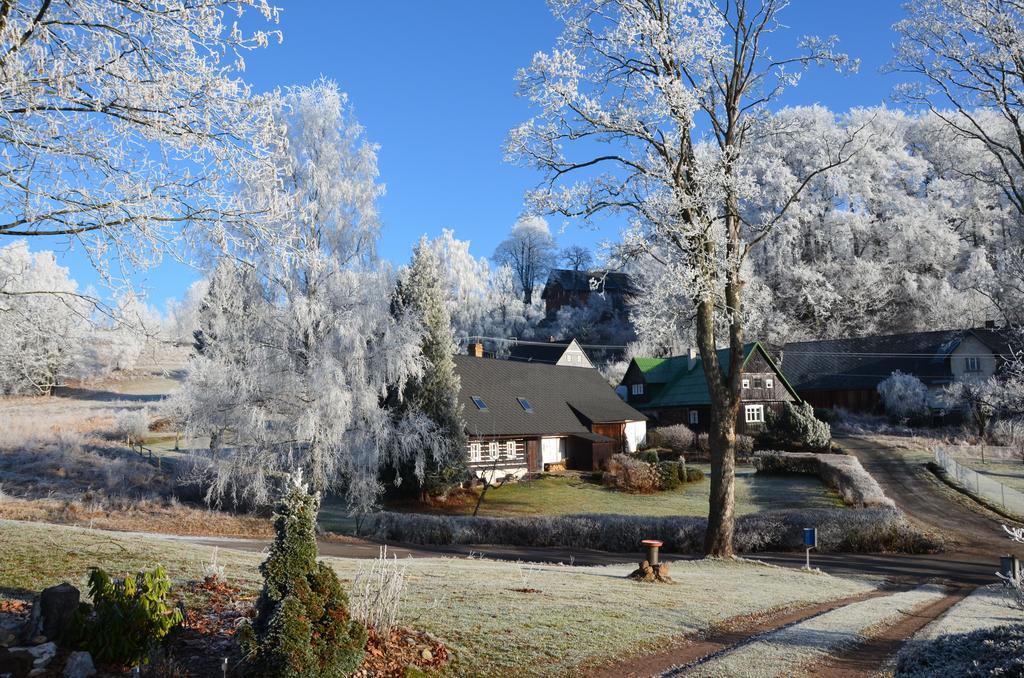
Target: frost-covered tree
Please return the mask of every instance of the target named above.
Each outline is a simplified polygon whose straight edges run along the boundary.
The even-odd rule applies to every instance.
[[[275,115],[282,132],[273,152],[278,175],[270,180],[246,184],[243,196],[247,203],[278,205],[275,239],[253,242],[251,249],[234,251],[242,266],[252,268],[262,301],[239,330],[217,338],[218,355],[208,373],[195,375],[204,363],[199,361],[190,369],[189,380],[205,378],[204,386],[224,392],[230,407],[231,448],[218,465],[215,493],[233,492],[264,504],[271,498],[271,477],[301,468],[315,490],[342,490],[351,508],[361,512],[373,507],[381,489],[379,470],[409,460],[420,469],[425,458],[444,451],[430,418],[411,408],[399,416],[384,404],[388,392],[403,392],[406,384],[422,375],[420,324],[409,318],[395,319],[388,308],[394,278],[374,257],[379,230],[376,201],[384,189],[377,181],[376,146],[366,141],[344,94],[332,82],[321,80],[309,86],[290,88],[275,103]],[[200,436],[223,422],[211,421],[200,397],[179,401],[188,429]],[[199,391],[186,385],[185,394]]]
[[[194,0],[167,2],[152,0],[12,0],[0,6],[0,147],[0,237],[56,236],[86,249],[102,275],[110,277],[156,260],[162,252],[177,252],[188,237],[211,236],[218,242],[252,232],[253,223],[233,199],[230,189],[240,175],[266,172],[261,159],[274,134],[268,109],[254,101],[240,76],[246,51],[265,45],[275,34],[263,30],[247,33],[238,28],[237,17],[248,9],[275,23],[279,12],[265,0]]]
[[[424,370],[418,377],[409,380],[406,384],[401,411],[406,407],[419,411],[431,419],[437,430],[443,452],[432,459],[416,458],[417,463],[427,462],[427,468],[416,468],[415,475],[421,479],[427,476],[433,481],[441,482],[445,479],[461,479],[458,472],[464,467],[465,427],[458,398],[460,381],[455,369],[453,356],[457,349],[447,303],[447,288],[439,260],[424,235],[415,247],[410,265],[400,273],[392,303],[392,313],[398,317],[409,316],[422,327],[421,350]]]
[[[889,416],[901,421],[923,417],[929,413],[928,389],[919,378],[911,374],[905,374],[897,370],[878,384],[877,389],[886,412]]]
[[[549,5],[564,27],[555,50],[537,54],[519,76],[520,91],[538,110],[538,115],[510,132],[509,157],[545,171],[545,185],[528,196],[534,210],[587,219],[606,211],[627,216],[632,226],[623,253],[656,259],[662,266],[658,287],[692,302],[678,309],[695,315],[696,338],[705,367],[711,402],[710,438],[712,457],[710,512],[704,551],[710,555],[731,556],[734,519],[735,424],[740,401],[740,364],[743,354],[744,261],[775,228],[811,180],[848,159],[855,147],[850,139],[824,140],[810,149],[800,167],[767,203],[756,189],[756,176],[770,170],[757,165],[750,146],[758,139],[787,133],[774,124],[767,108],[796,80],[800,68],[813,64],[849,65],[848,58],[833,51],[834,40],[804,39],[793,56],[774,57],[783,2],[735,0],[550,0]],[[720,365],[716,354],[721,342],[731,347],[731,365]],[[760,216],[755,222],[747,219],[752,201],[759,202]],[[717,330],[717,317],[727,326],[726,336]]]
[[[64,378],[81,372],[82,350],[88,339],[87,325],[93,310],[92,305],[78,293],[76,282],[70,278],[68,269],[58,265],[52,252],[31,252],[26,241],[19,240],[0,248],[0,394],[20,394],[49,395]]]
[[[448,307],[457,344],[462,347],[471,339],[480,337],[519,338],[529,336],[543,315],[543,309],[536,303],[526,306],[515,292],[514,274],[509,266],[491,267],[487,259],[474,257],[469,250],[470,242],[456,239],[454,232],[446,229],[441,236],[430,242],[430,247],[439,259],[441,271],[448,284]]]
[[[498,264],[509,267],[513,272],[517,289],[522,295],[523,303],[528,306],[533,303],[533,293],[535,285],[544,279],[557,260],[557,246],[546,221],[539,217],[523,217],[513,225],[508,237],[497,246],[493,258]]]

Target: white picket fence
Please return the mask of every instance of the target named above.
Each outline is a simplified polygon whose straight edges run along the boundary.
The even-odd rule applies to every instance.
[[[936,461],[957,484],[997,507],[1001,507],[1005,511],[1014,515],[1024,517],[1024,493],[1006,486],[991,478],[962,465],[955,460],[948,450],[939,447],[935,452]]]

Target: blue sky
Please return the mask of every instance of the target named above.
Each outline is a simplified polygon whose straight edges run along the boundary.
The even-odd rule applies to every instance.
[[[503,162],[502,144],[509,129],[531,115],[529,107],[515,95],[514,74],[538,51],[552,48],[559,28],[542,0],[393,0],[389,2],[277,0],[284,9],[280,26],[285,41],[248,56],[246,78],[259,90],[309,82],[322,75],[332,78],[347,92],[370,139],[380,144],[379,167],[388,192],[380,204],[384,227],[379,253],[395,263],[407,261],[412,244],[423,234],[434,237],[444,228],[453,228],[460,239],[470,239],[476,256],[488,256],[523,210],[523,192],[536,184],[539,174]],[[821,103],[837,111],[885,102],[899,77],[878,72],[891,57],[895,36],[889,27],[902,16],[901,3],[894,0],[863,0],[854,4],[827,0],[794,0],[781,18],[793,29],[779,35],[787,44],[803,35],[839,35],[841,49],[862,60],[861,73],[845,77],[828,70],[811,70],[782,103],[793,105]],[[149,290],[149,301],[161,308],[167,298],[179,297],[199,273],[177,264],[167,263],[138,277],[138,283]],[[617,224],[609,224],[599,233],[551,219],[561,244],[592,244],[616,234]],[[61,257],[76,278],[87,285],[96,279],[87,262],[72,254]],[[34,250],[46,247],[37,240]]]

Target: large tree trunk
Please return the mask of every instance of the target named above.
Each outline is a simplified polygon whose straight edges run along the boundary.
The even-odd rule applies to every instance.
[[[711,452],[711,468],[708,524],[705,537],[704,550],[705,555],[720,557],[730,557],[734,554],[733,543],[734,526],[735,472],[735,417],[727,403],[718,403],[712,402],[709,435],[709,444]]]

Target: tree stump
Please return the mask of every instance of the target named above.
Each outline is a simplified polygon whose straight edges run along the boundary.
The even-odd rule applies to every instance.
[[[674,583],[669,574],[668,563],[657,563],[653,565],[646,559],[639,564],[638,569],[632,572],[629,576],[629,578],[639,581],[654,583]]]

